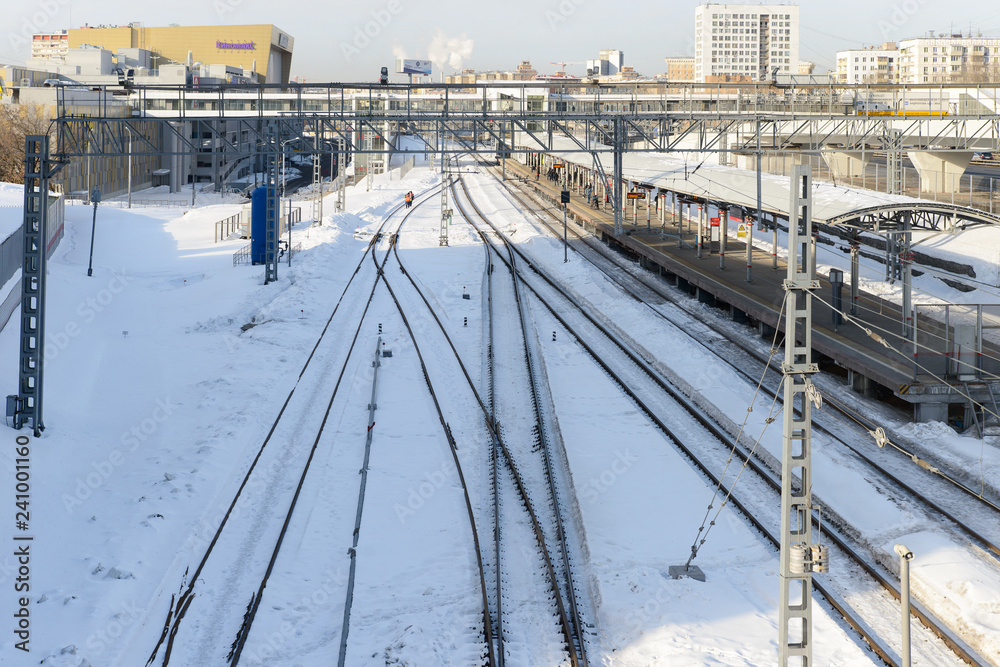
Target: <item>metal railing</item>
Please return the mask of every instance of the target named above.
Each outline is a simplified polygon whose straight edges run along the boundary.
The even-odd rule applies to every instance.
[[[296,207],[298,208],[291,209],[282,216],[282,227],[286,230],[288,225],[293,225],[301,221],[302,215],[302,207]]]
[[[236,231],[242,229],[242,213],[237,213],[223,220],[214,223],[215,229],[215,243],[227,239]]]
[[[922,183],[917,169],[903,166],[903,194],[911,197],[969,207],[992,213],[1000,213],[1000,178],[975,174],[932,174],[927,183]],[[887,165],[869,161],[860,173],[847,176],[836,176],[821,155],[791,152],[765,155],[761,163],[762,170],[766,173],[788,177],[795,165],[808,164],[813,170],[814,178],[819,181],[831,182],[841,186],[885,192],[889,191],[889,173]],[[996,162],[973,162],[973,164],[991,165]],[[885,153],[875,153],[883,158]]]
[[[921,378],[929,375],[953,381],[975,381],[1000,377],[1000,306],[975,304],[917,304],[914,308],[914,341],[916,345],[914,356],[914,378]]]
[[[233,266],[235,267],[242,264],[251,264],[251,244],[247,244],[236,251],[233,255]]]

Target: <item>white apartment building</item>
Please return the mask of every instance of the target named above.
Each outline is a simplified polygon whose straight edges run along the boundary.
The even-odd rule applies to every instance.
[[[899,83],[936,83],[959,82],[979,83],[1000,82],[1000,39],[957,35],[933,37],[925,37],[903,40],[899,44]]]
[[[873,47],[864,49],[837,51],[836,82],[843,84],[876,84],[897,83],[899,79],[899,61],[900,53],[894,42],[882,43],[879,48]]]
[[[60,60],[65,58],[69,47],[69,37],[67,29],[62,31],[50,33],[36,33],[32,35],[31,48],[31,58],[36,59],[55,59]]]
[[[793,5],[702,4],[695,9],[695,81],[724,79],[737,80],[770,80],[774,74],[794,74],[798,72],[799,49],[799,6]]]

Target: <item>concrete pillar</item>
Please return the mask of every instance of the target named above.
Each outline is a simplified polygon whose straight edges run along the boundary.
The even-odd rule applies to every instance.
[[[948,403],[940,402],[936,403],[914,403],[914,420],[917,422],[922,422],[937,421],[947,423],[948,419]]]
[[[861,177],[870,158],[871,153],[867,151],[853,151],[831,150],[824,149],[821,154],[830,171],[838,181]]]
[[[974,152],[968,151],[941,153],[934,153],[927,151],[907,151],[907,154],[917,170],[920,178],[920,191],[924,193],[946,192],[950,193],[959,192],[960,178],[971,161]]]

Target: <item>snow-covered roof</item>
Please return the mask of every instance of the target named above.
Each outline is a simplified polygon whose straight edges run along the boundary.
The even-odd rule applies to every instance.
[[[695,198],[738,206],[752,212],[757,208],[757,171],[709,163],[720,155],[714,152],[703,159],[693,159],[690,153],[675,153],[627,152],[622,156],[623,174],[626,179]],[[1000,224],[1000,217],[970,207],[954,206],[917,198],[843,186],[814,179],[812,192],[813,222],[824,224],[845,224],[864,215],[871,216],[881,210],[893,213],[903,207],[981,224]],[[791,177],[761,173],[761,211],[787,218],[791,202]],[[594,163],[591,155],[580,151],[580,147],[572,140],[564,137],[553,137],[553,144],[561,149],[553,153],[563,160],[589,167]],[[610,175],[613,162],[609,146],[598,146],[597,151],[606,174]]]

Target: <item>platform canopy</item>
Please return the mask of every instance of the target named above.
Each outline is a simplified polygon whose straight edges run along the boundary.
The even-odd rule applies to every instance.
[[[954,232],[985,225],[1000,225],[1000,217],[974,208],[850,187],[813,180],[813,223],[849,227],[863,231],[877,233],[898,230],[897,224],[907,218],[911,228],[939,232]],[[637,184],[673,192],[696,201],[740,207],[750,216],[755,216],[757,208],[757,175],[755,171],[709,163],[718,160],[718,152],[707,156],[690,153],[667,154],[626,152],[622,159],[622,172],[625,179]],[[787,220],[790,201],[790,177],[762,173],[761,179],[761,211]],[[590,154],[578,152],[581,146],[571,139],[562,137],[553,142],[566,147],[566,152],[556,152],[555,157],[590,169],[596,163]],[[612,154],[608,146],[596,146],[595,150],[606,175],[611,176]]]

